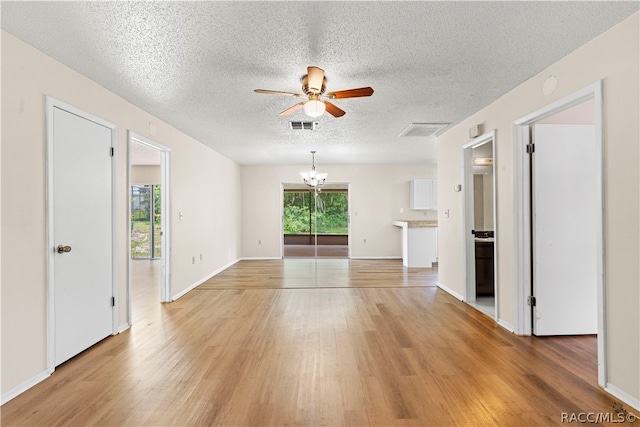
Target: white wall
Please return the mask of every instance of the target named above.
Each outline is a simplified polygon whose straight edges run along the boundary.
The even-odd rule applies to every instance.
[[[640,402],[640,277],[638,266],[640,259],[639,205],[640,179],[638,170],[640,133],[639,128],[639,27],[640,13],[633,16],[564,58],[443,134],[438,139],[438,154],[439,204],[440,212],[450,209],[450,218],[439,215],[440,250],[439,279],[442,285],[464,295],[463,271],[462,194],[452,191],[453,185],[461,183],[461,146],[468,141],[468,129],[481,122],[486,130],[497,129],[496,161],[498,214],[497,234],[499,267],[499,318],[508,324],[515,325],[514,310],[514,163],[512,121],[604,78],[604,163],[605,227],[605,277],[607,312],[607,351],[609,384]],[[553,94],[545,96],[542,91],[544,80],[551,75],[556,76],[559,85]]]
[[[46,373],[45,176],[45,95],[51,96],[118,125],[117,158],[118,246],[119,324],[126,325],[127,247],[127,205],[130,199],[127,184],[127,130],[131,130],[172,149],[173,205],[173,295],[177,294],[204,279],[212,273],[237,261],[240,257],[240,166],[105,89],[3,31],[1,36],[2,58],[2,224],[2,311],[1,388],[3,396]],[[149,134],[150,122],[157,130],[154,136]],[[184,212],[184,220],[178,220],[178,211]],[[192,256],[196,256],[196,263],[192,264]]]
[[[589,99],[577,105],[552,115],[537,122],[537,124],[569,124],[578,125],[582,124],[587,125],[595,125],[595,99]]]
[[[473,177],[473,197],[474,219],[474,224],[473,228],[476,230],[488,230],[485,226],[485,208],[484,204],[485,200],[484,193],[484,184],[483,175],[475,174]]]
[[[484,174],[474,174],[473,178],[474,188],[474,230],[494,230],[493,217],[493,173],[488,174],[482,173]]]
[[[435,178],[437,173],[436,165],[358,165],[354,166],[334,165],[324,165],[316,163],[316,170],[328,173],[328,182],[350,183],[352,258],[401,258],[401,238],[400,229],[392,225],[393,220],[427,219],[436,219],[437,211],[410,211],[409,206],[409,180],[416,178]],[[281,257],[281,183],[301,183],[299,172],[309,169],[310,165],[297,166],[242,166],[242,253],[244,258]]]
[[[494,224],[493,207],[494,203],[493,186],[493,174],[482,174],[483,186],[483,212],[484,230],[494,230]]]

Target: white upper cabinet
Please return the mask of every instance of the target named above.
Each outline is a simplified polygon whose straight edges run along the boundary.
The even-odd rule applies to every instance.
[[[437,210],[437,180],[431,179],[414,179],[410,181],[410,209],[415,210]]]

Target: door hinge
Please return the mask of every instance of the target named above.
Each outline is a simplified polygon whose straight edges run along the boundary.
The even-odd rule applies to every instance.
[[[528,305],[533,307],[536,306],[536,300],[535,296],[528,296],[527,299],[527,303]]]
[[[115,151],[113,147],[110,147],[110,156],[113,157],[115,153]]]
[[[114,307],[115,307],[115,297],[111,297],[111,306]]]
[[[531,143],[526,145],[526,152],[529,154],[531,154],[535,152],[535,144]]]

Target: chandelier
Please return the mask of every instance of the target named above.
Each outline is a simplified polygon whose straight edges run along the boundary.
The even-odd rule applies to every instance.
[[[301,172],[300,174],[305,184],[310,187],[310,189],[317,189],[324,184],[328,174],[324,173],[317,172],[315,168],[315,155],[316,151],[310,151],[312,154],[312,169],[307,172]]]

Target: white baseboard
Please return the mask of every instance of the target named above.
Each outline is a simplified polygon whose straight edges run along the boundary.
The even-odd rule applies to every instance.
[[[393,260],[402,259],[401,257],[393,256],[352,256],[348,259],[367,260]],[[240,259],[244,261],[247,260],[282,260],[282,257],[244,257]],[[308,259],[313,259],[311,258],[305,258]]]
[[[502,319],[498,319],[497,321],[498,325],[499,325],[507,330],[512,333],[515,333],[515,328],[510,324],[506,322]]]
[[[132,326],[128,323],[126,323],[122,325],[118,328],[118,334],[122,333],[131,327]]]
[[[2,394],[1,399],[0,405],[4,405],[6,403],[37,384],[44,380],[50,376],[49,372],[45,370],[34,377],[25,382]]]
[[[171,301],[174,301],[180,298],[195,288],[208,280],[223,271],[240,261],[240,258],[216,270],[207,276],[199,280],[193,284],[189,286],[171,298]]]
[[[457,299],[461,301],[464,301],[464,297],[460,294],[453,290],[449,288],[440,282],[439,283],[438,281],[437,286],[446,292],[453,296]]]
[[[443,289],[446,292],[450,294],[460,301],[464,302],[464,297],[460,294],[458,292],[454,291],[446,286],[440,282],[437,283],[437,284],[439,288]],[[512,325],[502,319],[497,319],[497,324],[512,333],[514,333],[515,329]],[[494,318],[493,316],[490,317]]]
[[[633,408],[640,411],[640,399],[632,397],[627,393],[621,390],[615,386],[609,383],[607,383],[604,388],[605,391],[615,397],[627,404]]]
[[[351,256],[350,259],[365,260],[391,260],[402,259],[401,257],[395,256]]]

